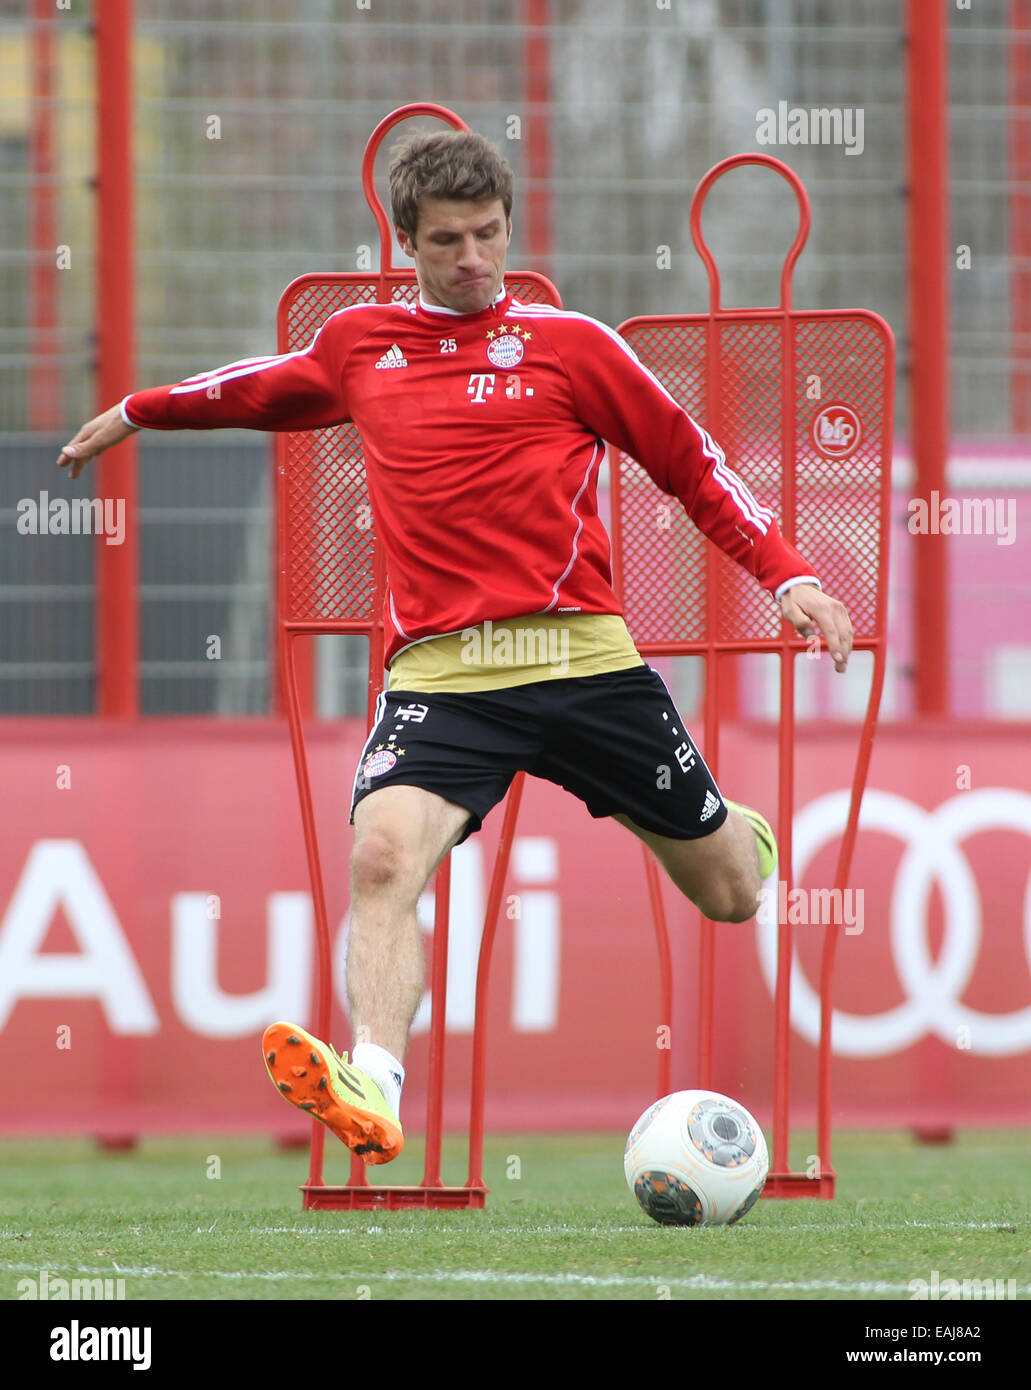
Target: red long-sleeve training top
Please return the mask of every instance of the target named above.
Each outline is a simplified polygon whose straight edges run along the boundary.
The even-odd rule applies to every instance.
[[[616,333],[596,320],[574,312],[516,302],[506,293],[481,312],[466,315],[424,303],[352,306],[330,316],[304,351],[237,362],[179,383],[132,393],[122,404],[123,417],[133,425],[155,429],[242,427],[276,431],[312,429],[352,420],[362,435],[375,528],[386,553],[388,584],[385,609],[387,663],[406,645],[494,620],[546,613],[623,613],[611,583],[609,539],[597,512],[597,480],[608,442],[636,458],[663,491],[680,499],[694,523],[777,597],[790,581],[817,579],[799,553],[781,537],[772,512],[758,503],[708,433],[684,411]]]

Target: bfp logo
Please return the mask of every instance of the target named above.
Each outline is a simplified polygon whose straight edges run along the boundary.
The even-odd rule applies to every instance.
[[[819,411],[813,420],[812,429],[813,442],[820,453],[829,458],[841,458],[855,453],[859,446],[862,435],[859,417],[850,407],[840,404],[829,404]]]

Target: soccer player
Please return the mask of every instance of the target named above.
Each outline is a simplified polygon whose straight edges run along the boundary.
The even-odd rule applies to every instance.
[[[845,671],[853,640],[848,614],[779,531],[771,510],[757,501],[703,426],[690,418],[615,332],[580,313],[514,302],[503,284],[512,210],[512,172],[499,153],[477,133],[416,134],[395,150],[390,170],[392,214],[400,247],[414,260],[419,292],[416,304],[358,305],[330,315],[304,351],[243,360],[173,385],[137,391],[83,427],[57,460],[76,478],[90,458],[141,428],[307,430],[353,420],[362,435],[376,535],[385,550],[388,582],[384,613],[389,680],[357,770],[352,802],[351,919],[346,982],[354,1040],[350,1058],[293,1024],[273,1024],[262,1039],[267,1069],[284,1097],[319,1118],[368,1163],[386,1163],[404,1146],[399,1114],[407,1035],[423,990],[423,950],[415,913],[418,898],[443,856],[479,828],[520,769],[568,788],[596,818],[612,816],[651,848],[678,888],[713,921],[743,922],[755,913],[760,885],[777,867],[774,833],[762,815],[723,798],[662,681],[635,650],[611,584],[608,537],[598,515],[596,484],[610,444],[631,454],[712,540],[756,577],[800,635],[821,632],[838,672]]]

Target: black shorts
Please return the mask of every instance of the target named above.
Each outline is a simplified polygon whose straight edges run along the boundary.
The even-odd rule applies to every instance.
[[[401,784],[424,788],[471,811],[461,840],[480,829],[484,817],[505,795],[515,774],[520,770],[563,787],[584,802],[593,818],[626,814],[641,828],[672,839],[696,839],[710,834],[724,822],[729,812],[661,677],[647,665],[626,670],[580,678],[561,678],[479,693],[384,692],[377,706],[377,721],[358,763],[351,813],[360,800],[380,787]]]

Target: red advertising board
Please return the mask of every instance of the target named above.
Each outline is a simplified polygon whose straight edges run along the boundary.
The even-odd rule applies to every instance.
[[[309,1021],[314,957],[311,905],[289,740],[281,722],[37,720],[0,723],[8,791],[0,812],[0,1027],[7,1066],[0,1070],[0,1133],[121,1133],[247,1130],[304,1134],[309,1126],[272,1092],[258,1048],[263,1026],[276,1018]],[[885,727],[878,736],[849,890],[841,904],[835,1027],[836,1123],[1031,1122],[1031,845],[1031,728],[957,723]],[[693,1085],[696,912],[667,885],[676,984],[674,1018],[658,1017],[658,971],[639,843],[613,822],[597,822],[564,791],[531,778],[525,793],[491,982],[487,1116],[491,1128],[624,1128],[655,1094],[657,1045],[670,1041],[675,1086]],[[812,1118],[815,1097],[816,963],[834,857],[855,751],[855,730],[828,723],[799,731],[794,893],[769,900],[796,922],[797,957],[793,1007],[793,1113],[802,1124]],[[774,923],[721,927],[717,960],[715,1084],[768,1120],[772,1085],[773,1016],[769,959]],[[476,950],[501,812],[454,854],[445,1123],[455,1129],[466,1122]],[[346,934],[350,788],[364,728],[348,721],[312,726],[309,747],[330,915],[336,925],[336,1045],[348,1046],[342,973]],[[721,782],[729,795],[768,809],[775,805],[776,731],[772,725],[740,723],[721,731]],[[423,1009],[409,1053],[405,1120],[418,1130],[425,1085],[428,1011]],[[430,939],[430,895],[419,909]]]

